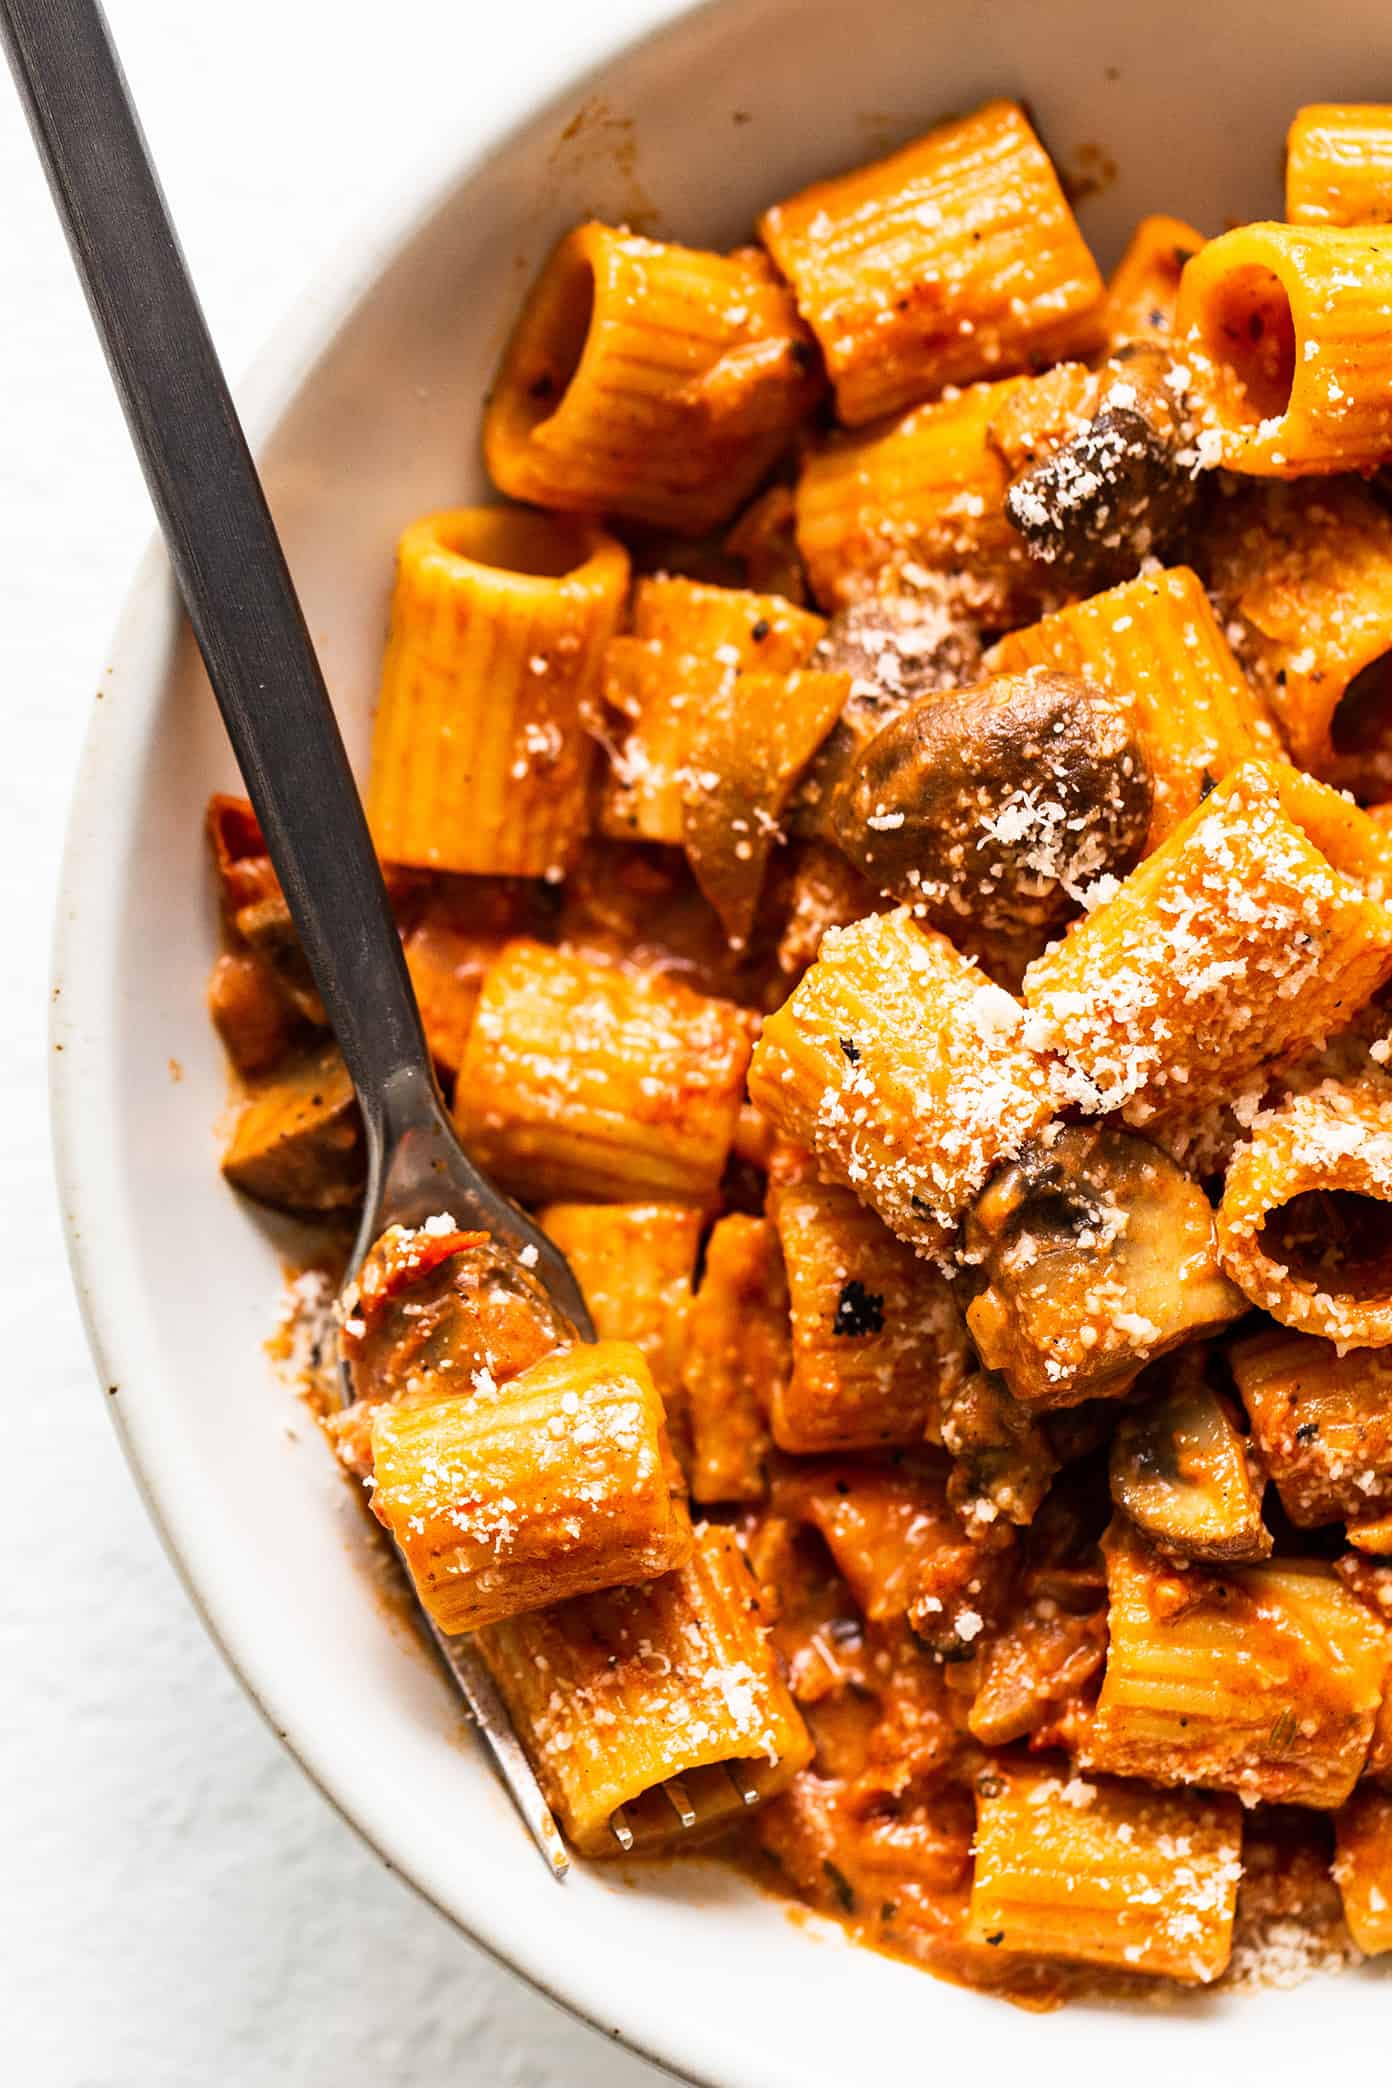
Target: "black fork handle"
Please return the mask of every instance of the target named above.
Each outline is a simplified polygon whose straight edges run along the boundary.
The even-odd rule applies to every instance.
[[[0,0],[0,29],[129,426],[200,651],[310,967],[364,1109],[371,1152],[380,1152],[389,1097],[434,1088],[420,1018],[354,778],[263,490],[186,267],[103,14],[96,0]]]

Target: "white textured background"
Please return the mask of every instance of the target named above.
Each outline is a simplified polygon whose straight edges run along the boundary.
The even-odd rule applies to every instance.
[[[151,525],[142,488],[9,81],[0,75],[0,907],[0,1327],[5,1496],[0,1525],[0,2077],[31,2088],[557,2088],[640,2088],[660,2076],[571,2022],[490,1963],[379,1867],[274,1743],[207,1642],[143,1514],[93,1381],[69,1287],[50,1179],[44,1087],[49,921],[70,775],[125,581]],[[624,0],[378,0],[108,0],[109,14],[218,344],[235,377],[314,272],[430,142],[459,129],[544,35],[578,42],[597,12],[630,12]],[[478,16],[477,75],[466,80],[428,62],[431,19],[461,6]]]

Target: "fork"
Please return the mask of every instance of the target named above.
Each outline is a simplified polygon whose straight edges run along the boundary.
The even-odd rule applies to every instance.
[[[581,1339],[595,1338],[579,1286],[556,1245],[470,1162],[455,1136],[434,1076],[399,937],[348,760],[269,509],[172,228],[101,10],[94,0],[0,0],[0,27],[161,525],[177,581],[275,870],[361,1105],[368,1164],[365,1208],[347,1279],[354,1279],[369,1246],[390,1223],[413,1225],[446,1210],[461,1226],[486,1231],[531,1272]],[[467,1637],[449,1637],[431,1624],[435,1642],[538,1848],[557,1879],[570,1867],[560,1835],[491,1677]]]

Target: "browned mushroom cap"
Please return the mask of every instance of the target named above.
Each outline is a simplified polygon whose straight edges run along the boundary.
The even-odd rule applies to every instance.
[[[835,613],[811,656],[810,666],[851,675],[849,698],[800,792],[794,827],[806,837],[824,831],[827,806],[860,749],[905,707],[926,694],[968,685],[981,672],[981,643],[962,584],[952,576],[924,575],[922,587],[913,593],[871,596]]]
[[[1097,413],[1081,431],[1012,483],[1005,496],[1005,513],[1034,556],[1050,567],[1058,580],[1087,591],[1102,589],[1135,575],[1143,559],[1173,541],[1195,498],[1196,477],[1182,458],[1187,446],[1182,392],[1173,381],[1177,374],[1162,352],[1146,344],[1124,350],[1106,367]]]
[[[1050,929],[1068,917],[1088,884],[1105,873],[1124,873],[1139,857],[1151,815],[1152,781],[1144,750],[1124,707],[1078,675],[1037,668],[997,676],[959,694],[921,699],[885,726],[860,753],[830,808],[831,834],[850,859],[880,887],[913,905],[919,916],[949,931],[968,923],[995,933]]]
[[[967,1310],[967,1323],[983,1364],[1001,1373],[1016,1399],[1036,1408],[1064,1407],[1125,1392],[1148,1361],[1243,1314],[1247,1303],[1218,1267],[1212,1212],[1201,1187],[1149,1141],[1106,1125],[1053,1126],[988,1183],[967,1217],[962,1255],[977,1293]]]
[[[1273,1544],[1261,1514],[1263,1477],[1225,1399],[1207,1379],[1203,1346],[1198,1345],[1154,1367],[1137,1390],[1144,1391],[1158,1377],[1154,1395],[1123,1416],[1112,1444],[1109,1481],[1114,1502],[1147,1535],[1162,1547],[1188,1559],[1216,1563],[1257,1560],[1269,1556]]]
[[[236,1188],[260,1201],[294,1212],[329,1212],[349,1209],[361,1199],[366,1164],[361,1119],[349,1074],[335,1045],[328,1043],[312,1054],[278,1066],[267,1076],[250,1082],[221,1165],[225,1176]]]

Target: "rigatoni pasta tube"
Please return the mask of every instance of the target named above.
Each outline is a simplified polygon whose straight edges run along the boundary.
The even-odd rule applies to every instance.
[[[600,800],[599,829],[609,838],[681,845],[685,780],[692,716],[713,699],[728,671],[712,659],[676,656],[656,642],[625,634],[612,640],[605,653],[602,688],[614,742]]]
[[[819,387],[815,352],[788,293],[758,249],[722,255],[654,241],[592,221],[575,229],[555,247],[534,286],[505,352],[484,418],[484,453],[494,483],[514,498],[569,511],[610,514],[698,535],[728,518],[755,488],[798,425]]]
[[[690,1312],[684,1362],[684,1380],[692,1448],[690,1480],[693,1497],[701,1503],[761,1499],[766,1491],[769,1450],[768,1406],[788,1377],[790,1336],[787,1290],[777,1234],[769,1220],[734,1211],[720,1218],[710,1234],[700,1287]]]
[[[1392,1513],[1392,1354],[1363,1347],[1340,1354],[1330,1341],[1277,1328],[1269,1328],[1234,1344],[1228,1357],[1262,1465],[1276,1486],[1286,1515],[1300,1528],[1346,1520],[1353,1523]]]
[[[1382,1697],[1392,1646],[1388,1632],[1324,1563],[1287,1559],[1220,1571],[1177,1568],[1123,1526],[1114,1526],[1106,1541],[1109,1652],[1101,1695],[1080,1754],[1086,1767],[1163,1784],[1195,1784],[1235,1792],[1246,1800],[1334,1809],[1346,1800],[1363,1768]]]
[[[1046,588],[1038,567],[1008,519],[1003,505],[1010,474],[990,435],[992,424],[1022,380],[973,385],[956,397],[926,404],[887,424],[836,436],[807,452],[796,490],[796,537],[816,598],[828,609],[911,582],[915,569],[970,576],[985,619],[998,625],[1039,611]]]
[[[1353,226],[1392,222],[1392,106],[1385,104],[1311,104],[1299,109],[1287,137],[1286,186],[1286,217],[1291,224]]]
[[[947,386],[1033,362],[1041,365],[1093,345],[1102,283],[1049,159],[1018,104],[1000,99],[937,129],[886,159],[810,187],[764,213],[758,228],[822,348],[842,421],[855,426],[923,399]]]
[[[1241,1863],[1241,1810],[1234,1799],[1150,1791],[1103,1779],[1097,1782],[1011,1762],[993,1764],[978,1775],[974,1877],[967,1934],[1001,1950],[1204,1984],[1222,1975],[1230,1956]]]
[[[1150,215],[1140,220],[1108,284],[1101,317],[1108,353],[1136,342],[1167,342],[1171,335],[1182,270],[1204,243],[1204,236],[1185,222],[1165,215]]]
[[[539,1211],[538,1221],[569,1261],[584,1296],[598,1337],[631,1342],[643,1351],[680,1448],[681,1354],[703,1221],[699,1208],[671,1203],[586,1204],[554,1203]]]
[[[640,1350],[628,1343],[598,1342],[551,1355],[499,1388],[481,1374],[472,1394],[428,1403],[382,1404],[372,1417],[373,1509],[395,1538],[422,1603],[442,1630],[455,1634],[594,1590],[647,1580],[681,1567],[691,1554],[691,1534],[681,1477],[668,1443],[662,1403]]]
[[[1357,1791],[1335,1820],[1336,1852],[1332,1873],[1340,1891],[1346,1923],[1358,1949],[1368,1956],[1392,1952],[1392,1792],[1368,1788]]]
[[[848,1188],[813,1180],[770,1189],[769,1208],[781,1241],[792,1307],[793,1371],[773,1387],[770,1408],[774,1439],[784,1451],[802,1453],[898,1446],[941,1440],[941,1416],[968,1374],[969,1346],[961,1314],[946,1277],[893,1234]]]
[[[604,650],[616,627],[628,583],[628,555],[614,539],[587,525],[499,507],[460,509],[427,516],[406,531],[401,542],[366,801],[377,851],[389,861],[440,870],[531,876],[562,873],[586,832],[593,745],[585,725]]]
[[[776,1795],[810,1759],[812,1744],[768,1646],[765,1599],[732,1529],[698,1525],[691,1560],[682,1570],[646,1584],[564,1604],[482,1632],[478,1641],[542,1785],[571,1842],[585,1856],[618,1856],[623,1848],[611,1824],[616,1813],[640,1854],[681,1836],[678,1813],[657,1787],[675,1777],[703,1828],[727,1826],[746,1806],[723,1767],[738,1766],[740,1781],[758,1800]]]
[[[1392,687],[1392,516],[1358,481],[1340,478],[1292,484],[1265,482],[1224,499],[1207,548],[1207,577],[1227,625],[1237,625],[1239,650],[1277,719],[1295,762],[1329,780],[1356,782],[1368,752],[1362,740],[1387,724],[1387,690]]]
[[[1327,1338],[1343,1348],[1381,1348],[1392,1344],[1392,1090],[1326,1081],[1307,1094],[1293,1095],[1257,1126],[1229,1164],[1216,1223],[1220,1259],[1228,1275],[1252,1301],[1283,1325]]]
[[[1190,371],[1192,400],[1203,431],[1217,445],[1214,460],[1237,472],[1282,477],[1376,468],[1392,450],[1392,397],[1386,382],[1387,313],[1392,307],[1392,240],[1382,228],[1309,227],[1257,222],[1210,240],[1184,270],[1175,321],[1176,348]]]
[[[825,933],[818,957],[790,999],[766,1021],[750,1067],[750,1093],[757,1106],[784,1136],[815,1153],[824,1173],[851,1188],[899,1236],[930,1253],[944,1246],[967,1203],[995,1168],[1054,1112],[1052,1067],[1024,1041],[1024,1009],[939,934],[921,930],[902,909]]]
[[[1044,665],[1080,672],[1132,707],[1146,750],[1155,790],[1147,848],[1154,848],[1233,767],[1257,754],[1278,752],[1271,726],[1218,624],[1197,575],[1185,566],[1138,578],[1061,609],[1031,627],[1011,632],[988,653],[986,665],[994,672]]]
[[[646,978],[520,939],[508,945],[486,976],[454,1094],[455,1120],[471,1157],[524,1201],[555,1197],[617,1202],[658,1199],[703,1203],[714,1196],[739,1114],[750,1045],[749,1020],[739,1009],[662,978]]]
[[[710,658],[725,667],[786,672],[805,664],[826,627],[826,619],[776,594],[722,586],[671,574],[640,578],[633,591],[631,625],[635,638],[659,644],[667,653],[686,658]]]
[[[1381,898],[1390,868],[1385,839],[1367,816],[1333,791],[1282,765],[1251,761],[1235,771],[1093,912],[1079,919],[1025,973],[1024,998],[1037,1019],[1037,1040],[1063,1052],[1096,1089],[1095,1104],[1143,1126],[1170,1109],[1189,1109],[1230,1095],[1248,1075],[1344,1026],[1392,972],[1392,913]]]

